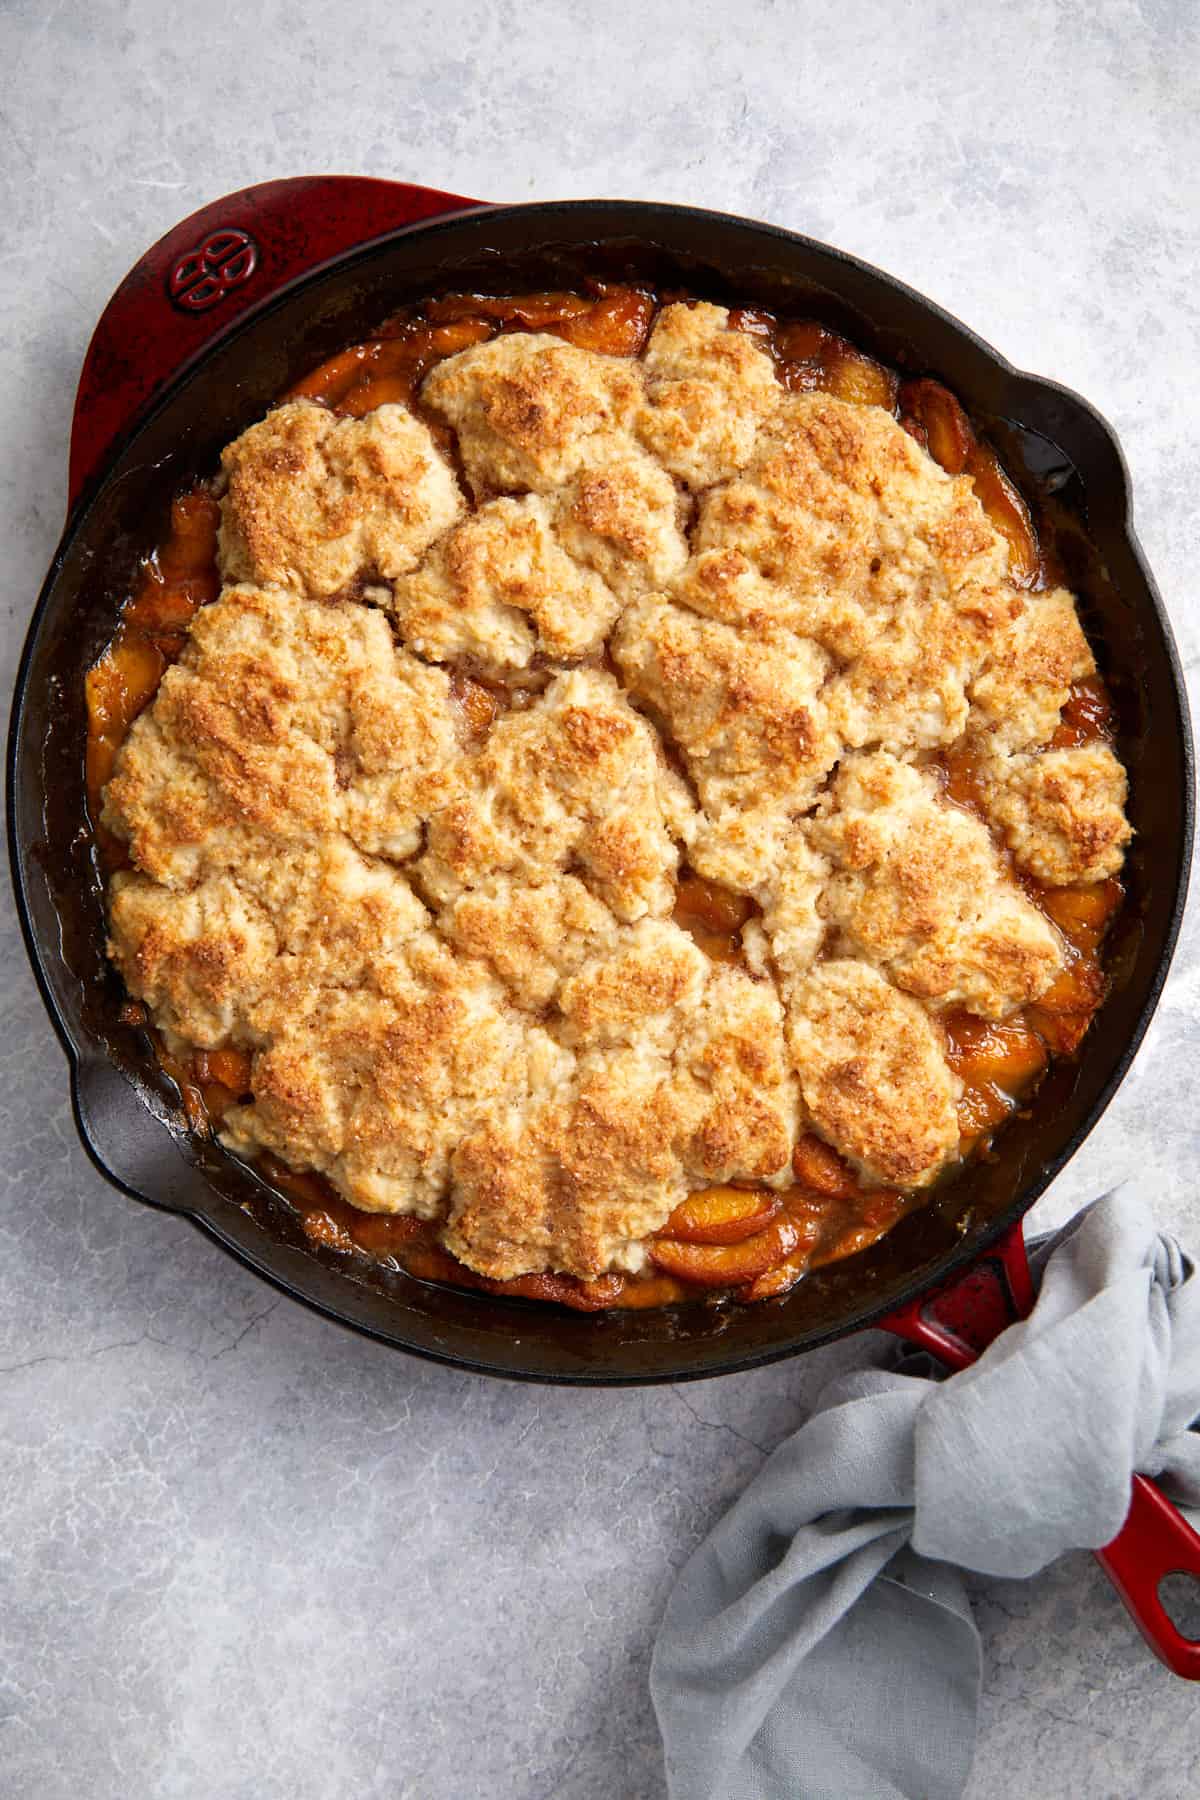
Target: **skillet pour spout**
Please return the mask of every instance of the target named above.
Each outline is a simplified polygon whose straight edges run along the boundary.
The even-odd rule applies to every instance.
[[[1087,1135],[1126,1072],[1158,1000],[1180,925],[1194,825],[1191,735],[1178,660],[1162,605],[1131,526],[1127,471],[1113,432],[1087,403],[1054,383],[1021,373],[936,305],[864,262],[774,226],[678,206],[603,200],[488,208],[460,197],[388,183],[317,177],[244,190],[192,216],[149,251],[109,305],[85,364],[72,454],[72,513],[35,612],[18,678],[8,762],[10,856],[27,945],[47,1007],[71,1059],[77,1124],[95,1165],[129,1196],[185,1215],[262,1276],[331,1317],[398,1347],[464,1368],[521,1379],[594,1384],[675,1381],[746,1369],[808,1348],[908,1308],[1002,1241]],[[81,820],[85,817],[83,675],[111,631],[115,607],[177,489],[307,370],[405,305],[436,291],[563,288],[598,274],[816,317],[886,363],[945,381],[992,440],[1028,497],[1054,516],[1057,547],[1085,615],[1114,703],[1136,834],[1127,869],[1128,900],[1111,939],[1111,991],[1076,1060],[1055,1065],[1029,1117],[1013,1120],[990,1158],[965,1167],[866,1253],[816,1271],[777,1301],[581,1315],[509,1298],[483,1298],[308,1246],[287,1203],[249,1167],[183,1128],[178,1098],[141,1033],[121,1019],[122,994],[105,958],[101,880]]]

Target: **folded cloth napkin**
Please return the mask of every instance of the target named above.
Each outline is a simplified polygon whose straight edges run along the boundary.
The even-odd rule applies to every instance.
[[[929,1357],[906,1354],[894,1370],[869,1369],[841,1377],[821,1394],[815,1416],[776,1450],[734,1507],[686,1564],[669,1601],[651,1666],[651,1690],[664,1742],[670,1800],[950,1800],[964,1791],[974,1747],[982,1653],[958,1565],[995,1576],[1030,1576],[1068,1548],[1106,1545],[1124,1523],[1133,1470],[1154,1476],[1177,1502],[1200,1505],[1200,1353],[1200,1283],[1174,1240],[1156,1233],[1145,1198],[1124,1189],[1099,1201],[1033,1252],[1038,1298],[1032,1317],[1007,1329],[971,1368],[942,1380]]]

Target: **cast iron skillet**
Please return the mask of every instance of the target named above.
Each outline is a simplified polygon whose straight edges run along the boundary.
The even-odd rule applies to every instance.
[[[91,1159],[126,1195],[187,1216],[248,1265],[292,1295],[385,1342],[466,1368],[537,1381],[662,1382],[744,1369],[805,1349],[908,1307],[922,1294],[1002,1240],[1095,1124],[1132,1059],[1161,990],[1181,919],[1192,834],[1192,751],[1180,668],[1159,597],[1130,526],[1127,472],[1111,430],[1084,401],[1054,384],[1019,373],[949,315],[883,273],[821,244],[769,226],[677,206],[596,201],[485,208],[427,191],[329,179],[252,188],[193,217],[149,253],[114,299],[88,356],[77,417],[74,476],[87,474],[34,614],[18,682],[9,748],[9,829],[14,879],[27,945],[49,1012],[68,1053],[77,1123]],[[106,640],[137,557],[158,535],[171,495],[311,364],[370,331],[400,303],[446,288],[529,289],[567,284],[593,272],[628,273],[703,294],[814,313],[887,362],[944,379],[993,438],[1026,491],[1054,511],[1062,552],[1115,699],[1136,835],[1128,864],[1128,901],[1112,942],[1113,987],[1077,1062],[1056,1065],[1031,1112],[1003,1132],[994,1159],[971,1166],[867,1253],[815,1274],[778,1302],[587,1316],[425,1284],[396,1271],[355,1269],[305,1247],[285,1208],[250,1170],[183,1132],[177,1098],[139,1033],[119,1022],[120,987],[104,961],[101,895],[82,822],[83,673]],[[428,213],[440,215],[417,227],[386,228]]]
[[[874,1323],[932,1348],[950,1367],[962,1367],[1033,1300],[1019,1221],[1097,1121],[1134,1056],[1164,983],[1185,899],[1193,826],[1192,750],[1183,682],[1167,619],[1130,525],[1128,477],[1113,432],[1080,397],[1018,372],[949,315],[878,270],[811,240],[765,225],[676,206],[600,201],[489,208],[444,192],[354,178],[316,177],[249,188],[192,215],[144,256],[106,308],[84,364],[72,437],[70,517],[30,625],[11,717],[7,779],[10,860],[25,941],[49,1013],[69,1058],[74,1112],[82,1141],[101,1174],[131,1198],[183,1215],[282,1291],[383,1342],[466,1369],[536,1381],[618,1384],[699,1378],[758,1366]],[[105,642],[139,556],[160,536],[171,496],[296,377],[340,346],[363,338],[399,304],[445,288],[522,289],[565,285],[599,271],[815,315],[901,369],[938,376],[957,392],[1052,525],[1116,704],[1136,835],[1127,867],[1128,902],[1111,942],[1112,989],[1077,1062],[1053,1068],[1029,1117],[1008,1126],[993,1159],[971,1166],[867,1253],[816,1273],[775,1303],[591,1315],[453,1291],[363,1263],[351,1271],[305,1245],[286,1207],[249,1168],[184,1131],[177,1096],[140,1034],[119,1022],[120,989],[104,958],[101,887],[83,823],[83,674]],[[1150,1482],[1135,1475],[1126,1525],[1098,1556],[1152,1647],[1174,1672],[1200,1680],[1200,1644],[1183,1636],[1163,1607],[1159,1582],[1176,1570],[1200,1576],[1200,1539]]]

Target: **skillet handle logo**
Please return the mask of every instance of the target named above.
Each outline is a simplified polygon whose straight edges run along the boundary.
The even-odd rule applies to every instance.
[[[177,259],[170,269],[167,278],[167,292],[171,303],[186,314],[206,311],[219,304],[233,290],[246,282],[253,274],[258,264],[258,248],[253,238],[242,229],[228,228],[213,233],[200,244]]]

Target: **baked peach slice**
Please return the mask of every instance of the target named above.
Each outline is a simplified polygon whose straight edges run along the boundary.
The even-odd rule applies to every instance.
[[[1012,1096],[991,1082],[984,1081],[966,1086],[956,1105],[956,1115],[963,1153],[970,1149],[979,1138],[990,1132],[1008,1117],[1016,1106]]]
[[[137,589],[122,611],[122,626],[171,641],[186,629],[199,606],[216,599],[220,585],[216,567],[217,533],[221,516],[218,502],[204,489],[196,488],[176,497],[171,507],[171,527],[167,539],[143,565]]]
[[[738,1290],[737,1298],[742,1302],[751,1302],[780,1296],[790,1290],[809,1268],[815,1247],[821,1235],[822,1221],[819,1213],[812,1211],[788,1212],[796,1234],[796,1243],[788,1255]]]
[[[597,284],[598,291],[589,297],[565,291],[506,296],[459,294],[432,301],[425,309],[428,317],[438,321],[471,323],[485,318],[498,324],[551,333],[582,349],[610,355],[635,356],[643,349],[654,317],[655,303],[650,294],[638,288],[614,284]],[[438,356],[451,353],[437,347]]]
[[[1096,949],[1123,897],[1123,891],[1118,880],[1110,879],[1101,882],[1044,891],[1039,897],[1041,907],[1076,950],[1087,953]]]
[[[196,1052],[194,1063],[196,1079],[202,1084],[218,1082],[237,1096],[249,1093],[251,1086],[251,1061],[247,1052],[234,1048]]]
[[[383,405],[392,404],[408,405],[412,399],[414,388],[414,378],[409,374],[375,375],[355,385],[335,408],[340,417],[363,418]]]
[[[755,911],[754,903],[745,896],[694,874],[684,874],[678,881],[673,912],[674,922],[689,933],[697,944],[712,960],[734,963],[742,961],[741,929]]]
[[[824,391],[850,403],[878,405],[893,412],[896,402],[898,382],[895,375],[832,331],[809,319],[784,325],[778,333],[777,345],[782,364],[780,374],[783,385],[794,391]]]
[[[821,355],[826,333],[816,321],[797,321],[781,327],[776,336],[776,350],[779,358],[778,373],[781,385],[792,392],[811,392],[823,387],[825,378]]]
[[[413,1215],[379,1214],[360,1212],[348,1207],[344,1221],[350,1237],[357,1247],[375,1256],[398,1255],[399,1251],[421,1237],[428,1228],[426,1222]]]
[[[836,397],[855,404],[879,406],[890,412],[895,408],[898,383],[893,373],[840,338],[829,334],[822,361],[826,376],[820,386]]]
[[[152,1034],[156,1056],[162,1069],[178,1088],[189,1130],[199,1137],[209,1136],[210,1119],[203,1091],[194,1078],[191,1057],[175,1057],[168,1050],[158,1033]]]
[[[956,805],[986,821],[986,766],[982,757],[976,749],[961,743],[945,750],[933,768],[941,767],[944,772],[946,796]]]
[[[781,1210],[767,1227],[754,1235],[732,1244],[691,1244],[673,1239],[661,1239],[651,1244],[649,1254],[656,1267],[686,1282],[708,1288],[734,1288],[752,1282],[792,1254],[801,1239],[797,1222]]]
[[[965,1085],[957,1107],[959,1131],[968,1144],[998,1125],[1014,1108],[1017,1096],[1042,1072],[1047,1060],[1045,1044],[1029,1024],[1020,1019],[1005,1022],[989,1021],[965,1012],[955,1012],[946,1017],[947,1059]]]
[[[600,295],[586,310],[548,328],[575,347],[602,354],[630,357],[638,355],[645,346],[654,317],[655,306],[650,296],[638,289],[615,287]]]
[[[392,403],[407,404],[430,361],[452,355],[493,335],[496,326],[476,316],[430,326],[418,321],[406,321],[393,336],[384,336],[354,345],[322,363],[288,391],[287,399],[308,398],[322,403],[341,416],[362,417],[382,405]]]
[[[955,396],[944,385],[929,378],[904,383],[899,396],[900,422],[950,476],[970,475],[978,500],[994,529],[1009,542],[1009,578],[1016,587],[1034,587],[1042,569],[1036,535],[1028,508],[994,452],[978,440],[964,410]]]
[[[133,720],[153,698],[165,668],[165,660],[160,650],[145,637],[119,634],[113,644],[88,671],[85,677],[85,692],[90,728],[94,735],[123,738]]]
[[[675,914],[677,921],[695,920],[711,932],[728,935],[738,932],[754,911],[754,903],[746,896],[700,876],[687,874],[680,877],[676,889]]]
[[[293,1169],[268,1152],[262,1152],[258,1159],[259,1171],[271,1185],[278,1188],[299,1204],[297,1210],[302,1213],[317,1208],[326,1208],[333,1196],[331,1188],[314,1172]]]
[[[1105,978],[1093,957],[1078,954],[1065,971],[1026,1013],[1027,1020],[1051,1051],[1060,1055],[1069,1055],[1077,1049],[1104,994]]]
[[[764,309],[752,307],[736,307],[729,310],[727,323],[729,329],[739,331],[745,334],[769,341],[774,340],[777,329],[777,321],[774,314]]]
[[[348,387],[340,386],[338,397],[321,395],[338,415],[360,418],[386,404],[408,405],[429,363],[454,354],[495,334],[492,324],[478,319],[429,327],[415,321],[409,330],[394,338],[377,340],[362,347],[365,352],[360,379]]]
[[[880,1189],[865,1199],[852,1224],[816,1249],[826,1225],[826,1213],[805,1196],[787,1205],[801,1236],[796,1249],[780,1263],[738,1292],[738,1299],[747,1303],[777,1297],[789,1291],[809,1269],[829,1264],[865,1250],[886,1234],[905,1209],[905,1197],[896,1190]]]
[[[568,291],[547,290],[518,295],[492,295],[464,292],[449,294],[429,301],[424,308],[425,316],[432,321],[454,323],[486,318],[501,324],[515,324],[530,330],[542,331],[571,317],[588,312],[591,302],[585,296]]]
[[[1007,1021],[989,1021],[966,1012],[956,1012],[946,1017],[947,1055],[950,1064],[968,1086],[991,1083],[1013,1095],[1020,1093],[1045,1065],[1046,1051],[1035,1031],[1019,1019]]]
[[[1031,516],[1023,498],[1004,470],[997,456],[986,446],[976,443],[968,459],[965,472],[972,477],[977,498],[994,529],[1007,540],[1009,548],[1009,579],[1015,587],[1028,588],[1035,586],[1041,573],[1041,560]]]
[[[404,1266],[407,1273],[421,1280],[471,1288],[481,1288],[484,1280],[461,1264],[439,1245],[419,1240],[405,1250]]]
[[[446,358],[493,336],[493,327],[478,317],[469,317],[461,320],[431,327],[418,320],[411,323],[409,341],[411,361],[414,348],[423,365],[432,359]],[[390,373],[403,366],[405,360],[398,351],[392,352],[391,345],[397,341],[384,337],[378,340],[377,362],[381,371]],[[402,334],[399,343],[406,341]],[[394,355],[395,361],[387,360]]]
[[[689,1292],[685,1283],[670,1275],[662,1273],[642,1276],[637,1280],[627,1284],[618,1302],[622,1310],[649,1310],[663,1306],[681,1303],[696,1297]]]
[[[207,1113],[211,1119],[219,1121],[230,1108],[251,1093],[251,1062],[247,1053],[236,1049],[222,1049],[213,1051],[199,1051],[192,1056],[192,1068],[195,1080],[199,1084]]]
[[[625,1284],[625,1276],[614,1272],[589,1280],[583,1280],[567,1275],[548,1272],[520,1276],[501,1281],[476,1276],[474,1283],[493,1295],[517,1297],[544,1302],[550,1301],[578,1311],[600,1311],[619,1305]],[[461,1281],[464,1270],[455,1278]]]
[[[1049,748],[1079,747],[1107,739],[1113,730],[1113,708],[1105,685],[1098,673],[1083,678],[1072,685],[1062,710],[1060,723],[1049,741]]]
[[[663,1230],[663,1237],[678,1240],[686,1244],[727,1245],[740,1242],[763,1230],[779,1212],[781,1203],[777,1195],[766,1190],[743,1189],[725,1185],[719,1185],[692,1193],[674,1209]]]
[[[906,1209],[904,1196],[896,1190],[882,1189],[873,1194],[853,1224],[827,1242],[811,1258],[810,1267],[820,1267],[859,1253],[873,1245],[888,1232]]]
[[[285,399],[314,399],[334,408],[357,385],[367,371],[374,345],[369,342],[352,346],[319,365],[287,391]]]
[[[814,1134],[808,1133],[798,1139],[792,1157],[793,1174],[798,1185],[812,1193],[833,1199],[850,1199],[859,1191],[857,1179],[849,1166],[834,1149]]]
[[[760,1276],[738,1291],[736,1297],[740,1302],[749,1303],[782,1296],[791,1290],[806,1272],[809,1265],[808,1253],[802,1253],[785,1259],[773,1269]]]
[[[197,584],[186,579],[176,584],[146,582],[124,611],[122,623],[136,628],[148,636],[155,634],[171,636],[186,630],[192,619],[199,603],[189,590]],[[216,583],[212,582],[212,591],[205,598],[215,598]]]
[[[304,1213],[301,1218],[301,1225],[305,1236],[309,1243],[344,1253],[352,1252],[355,1247],[354,1242],[344,1224],[329,1213],[319,1210]]]
[[[501,711],[501,702],[486,686],[455,670],[450,679],[450,699],[458,710],[464,733],[469,739],[480,741],[485,737]]]
[[[961,404],[945,386],[931,379],[919,379],[905,384],[900,393],[901,423],[948,475],[957,475],[963,472],[975,442],[974,434]]]

